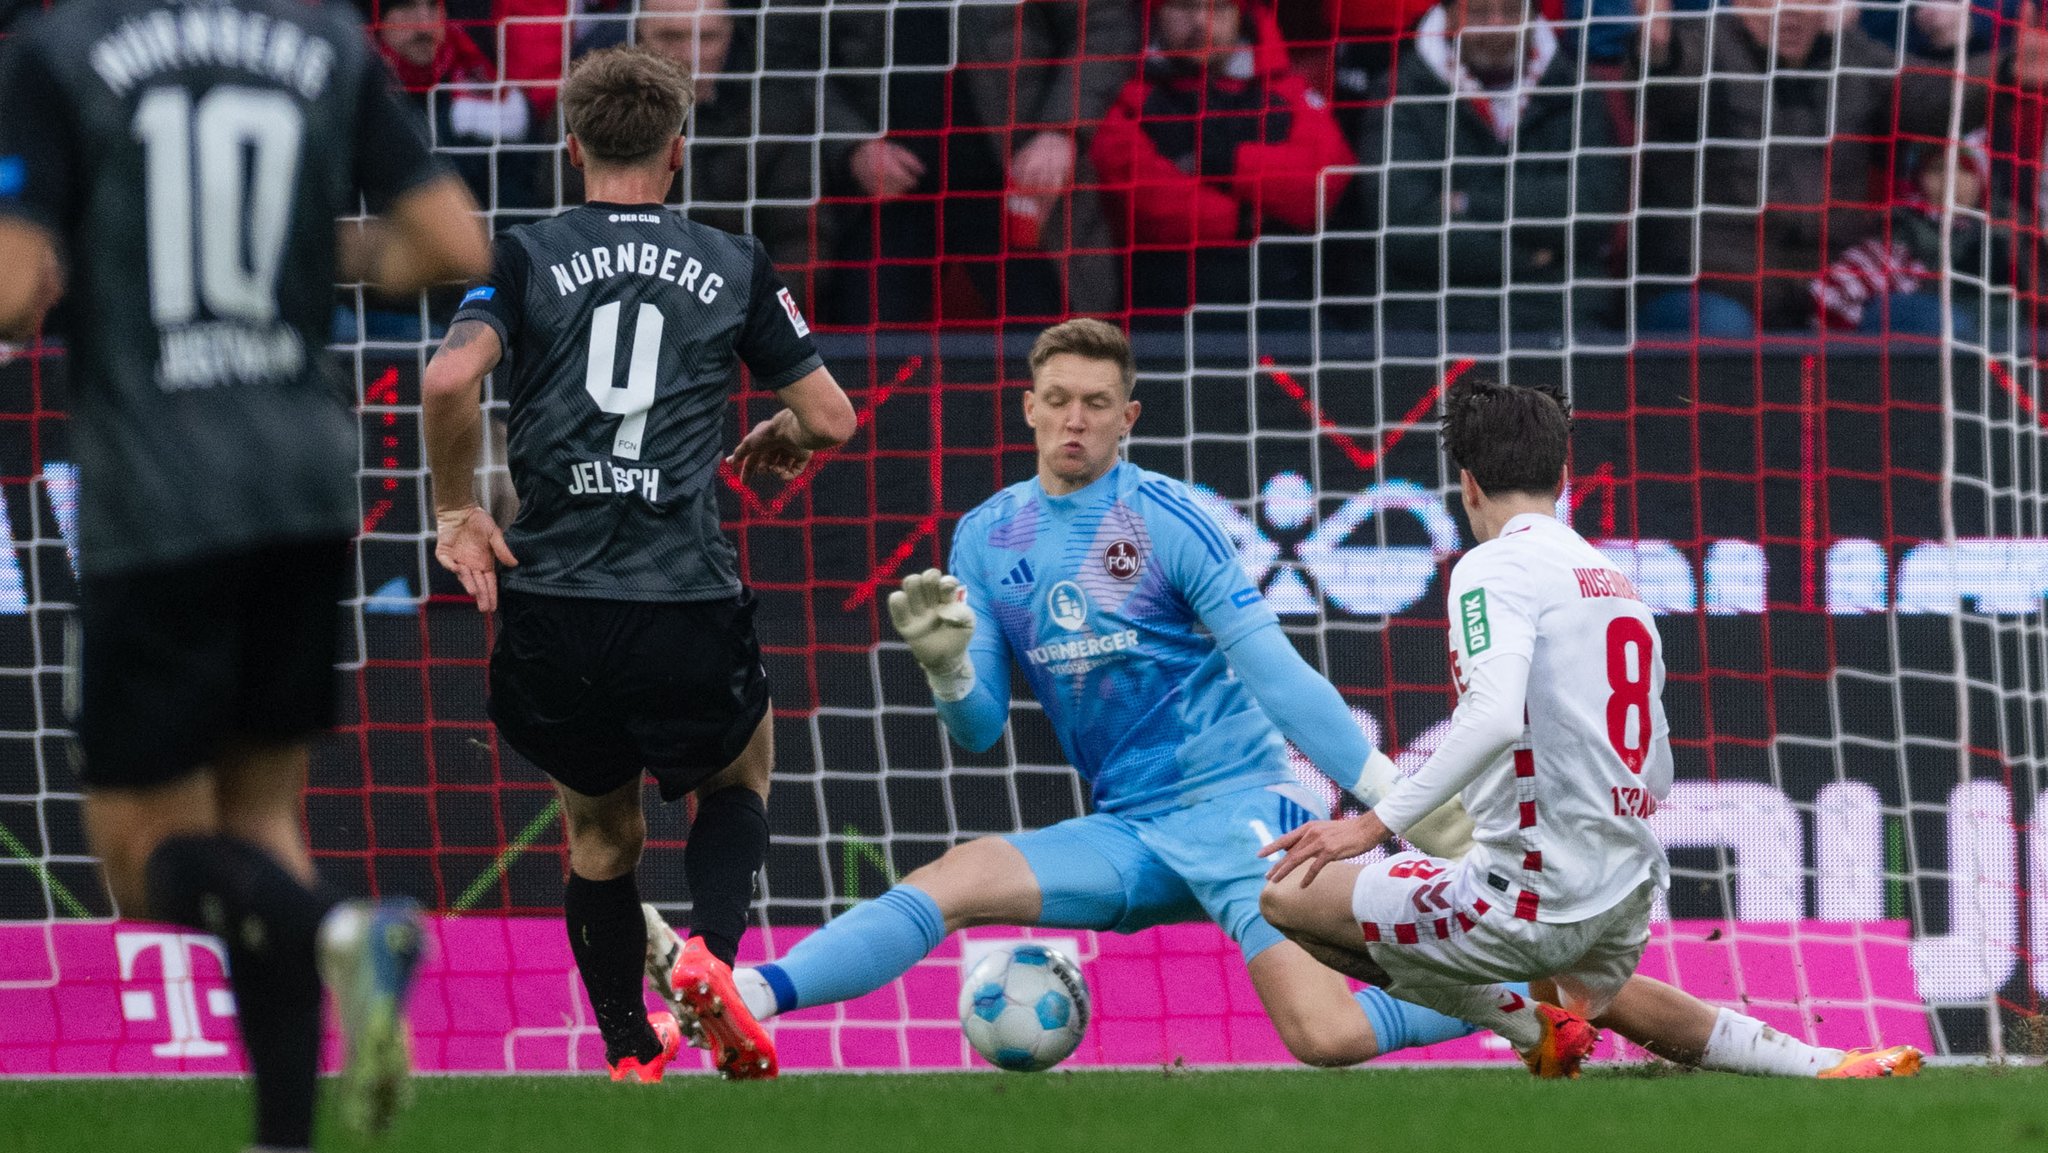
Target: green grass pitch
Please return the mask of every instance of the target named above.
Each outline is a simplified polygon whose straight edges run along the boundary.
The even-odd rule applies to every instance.
[[[597,1077],[431,1078],[417,1082],[417,1101],[382,1141],[355,1140],[323,1116],[320,1149],[385,1153],[627,1153],[631,1151],[954,1150],[968,1153],[1231,1150],[1451,1151],[1630,1150],[1639,1153],[1861,1150],[1946,1153],[2048,1149],[2048,1069],[1984,1067],[1931,1070],[1916,1081],[1833,1083],[1761,1080],[1719,1075],[1595,1069],[1577,1083],[1539,1083],[1511,1069],[1192,1072],[1176,1070],[1009,1074],[794,1076],[769,1084],[729,1084],[693,1075],[655,1086],[614,1086]],[[131,1081],[0,1082],[0,1147],[30,1153],[239,1153],[248,1135],[248,1102],[244,1086],[227,1080]]]

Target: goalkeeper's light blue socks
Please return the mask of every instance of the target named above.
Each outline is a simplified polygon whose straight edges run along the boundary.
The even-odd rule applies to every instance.
[[[1477,1027],[1417,1004],[1401,1000],[1377,987],[1367,987],[1354,995],[1364,1010],[1376,1036],[1378,1052],[1384,1054],[1460,1038],[1479,1031]],[[1527,996],[1527,983],[1513,983],[1505,986]]]
[[[753,969],[772,991],[777,1013],[856,998],[880,988],[904,974],[939,945],[945,934],[943,916],[932,897],[913,886],[899,885],[870,901],[855,906],[800,942],[782,960]]]

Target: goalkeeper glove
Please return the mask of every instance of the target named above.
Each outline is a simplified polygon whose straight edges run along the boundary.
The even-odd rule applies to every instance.
[[[947,702],[959,701],[973,691],[976,679],[972,663],[965,655],[975,626],[973,612],[964,602],[964,590],[958,579],[933,568],[906,578],[901,590],[891,593],[887,601],[892,623],[924,671],[936,699]]]

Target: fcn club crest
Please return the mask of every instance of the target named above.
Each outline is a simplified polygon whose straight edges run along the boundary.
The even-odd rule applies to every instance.
[[[1139,576],[1141,569],[1140,551],[1134,543],[1126,539],[1119,539],[1106,546],[1103,555],[1104,568],[1111,577],[1123,581],[1131,581]]]

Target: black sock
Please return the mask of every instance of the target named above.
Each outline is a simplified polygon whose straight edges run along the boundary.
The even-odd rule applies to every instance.
[[[733,964],[753,899],[755,874],[763,863],[770,840],[765,805],[758,792],[733,785],[701,801],[685,846],[684,867],[692,898],[691,932],[703,938],[710,953],[729,966]]]
[[[228,948],[230,986],[236,1001],[238,1025],[250,1065],[256,1101],[256,1144],[283,1149],[310,1148],[321,1036],[321,990],[315,958],[319,924],[337,901],[330,893],[303,885],[268,853],[252,843],[227,836],[176,836],[161,843],[146,863],[146,889],[151,915],[218,935]]]
[[[643,988],[646,933],[635,876],[631,873],[610,880],[592,881],[571,872],[566,882],[564,908],[571,948],[605,1042],[608,1062],[614,1063],[628,1056],[648,1061],[661,1052],[660,1042],[647,1020]]]

